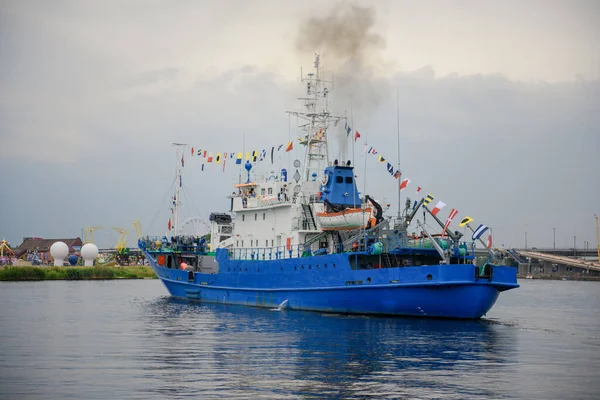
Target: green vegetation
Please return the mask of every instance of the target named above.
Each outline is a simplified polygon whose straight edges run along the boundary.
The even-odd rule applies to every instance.
[[[120,267],[114,266],[108,267],[104,266],[96,267],[46,267],[26,266],[22,267],[12,266],[9,266],[0,268],[0,281],[28,281],[51,280],[97,280],[157,278],[150,266],[140,266]]]

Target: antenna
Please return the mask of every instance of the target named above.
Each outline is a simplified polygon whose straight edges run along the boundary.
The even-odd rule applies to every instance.
[[[172,143],[177,149],[177,161],[175,187],[174,212],[174,236],[178,236],[179,232],[179,207],[181,206],[180,193],[180,189],[182,185],[182,169],[183,167],[182,162],[183,158],[182,147],[188,146],[187,144],[179,143]]]

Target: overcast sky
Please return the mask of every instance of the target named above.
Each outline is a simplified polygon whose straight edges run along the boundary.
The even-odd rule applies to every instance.
[[[2,173],[0,234],[17,246],[25,236],[80,237],[82,228],[94,225],[129,229],[134,219],[140,219],[146,234],[165,234],[168,204],[175,165],[174,141],[219,151],[240,150],[245,136],[246,150],[267,148],[287,141],[290,122],[284,111],[299,106],[295,98],[303,93],[299,68],[310,69],[315,51],[322,55],[322,64],[336,79],[334,112],[349,113],[352,98],[353,127],[363,135],[355,150],[360,189],[397,207],[396,181],[374,157],[367,159],[365,184],[364,158],[358,157],[364,137],[393,163],[397,162],[396,92],[399,104],[401,163],[404,175],[414,182],[403,194],[414,197],[414,183],[449,205],[441,214],[444,218],[452,207],[493,228],[496,245],[523,247],[527,230],[528,247],[552,247],[554,227],[557,247],[596,243],[594,214],[600,214],[600,3],[596,1],[384,1],[370,2],[274,1],[127,1],[0,1],[0,166]],[[213,166],[202,172],[200,159],[185,158],[186,217],[228,210],[228,196],[240,170],[228,165],[224,173]],[[107,230],[96,233],[99,246],[113,246],[118,235]],[[339,156],[339,144],[331,145],[332,155]]]

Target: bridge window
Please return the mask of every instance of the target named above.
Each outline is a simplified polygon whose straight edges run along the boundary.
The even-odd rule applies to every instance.
[[[264,214],[262,216],[264,221],[266,218],[266,213],[262,213]]]
[[[241,243],[241,247],[244,247],[244,243],[242,239]]]
[[[261,195],[263,195],[264,196],[266,192],[265,193],[265,188],[262,188],[261,191]]]
[[[251,240],[250,247],[253,247],[253,240]]]
[[[269,195],[273,194],[273,188],[268,188],[268,193]]]
[[[344,179],[342,176],[337,176],[336,179],[336,183],[343,183]]]
[[[346,177],[345,179],[345,183],[347,184],[351,184],[352,182],[352,177]]]
[[[245,216],[246,215],[242,214],[242,221],[245,221]]]
[[[268,240],[264,241],[266,242],[265,247],[268,247]]]
[[[257,219],[257,213],[255,213],[255,222]]]

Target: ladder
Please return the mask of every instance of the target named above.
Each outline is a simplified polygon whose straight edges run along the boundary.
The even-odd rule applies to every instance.
[[[397,266],[396,258],[394,255],[394,263],[390,257],[390,254],[386,252],[383,252],[382,254],[382,258],[386,267],[392,267]]]
[[[382,229],[389,225],[389,220],[383,220],[377,225],[367,230],[358,230],[358,232],[342,242],[343,250],[351,249],[352,244],[367,236],[368,233]]]
[[[316,225],[311,208],[309,204],[302,204],[302,228],[308,230],[316,230]]]

